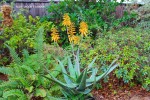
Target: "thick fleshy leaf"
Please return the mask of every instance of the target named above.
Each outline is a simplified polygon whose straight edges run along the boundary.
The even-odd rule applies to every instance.
[[[110,73],[117,67],[120,65],[118,64],[116,64],[114,65],[108,69],[108,71],[105,75],[104,77],[108,75]]]
[[[113,66],[116,62],[118,59],[118,58],[114,60],[113,61],[109,66],[109,68]]]
[[[85,69],[80,83],[78,89],[79,91],[83,91],[86,87],[86,83],[87,73],[87,69]]]
[[[76,93],[73,91],[73,88],[69,88],[63,87],[62,86],[63,90],[62,92],[66,92],[64,93],[68,96],[70,96]]]
[[[84,72],[83,70],[78,78],[77,77],[76,83],[80,84],[79,83],[81,82],[85,69]]]
[[[76,78],[75,71],[73,67],[73,65],[71,61],[71,59],[72,58],[68,57],[68,66],[69,72],[71,77],[75,79]]]
[[[63,88],[74,88],[78,85],[74,84],[72,85],[66,84],[60,81],[53,77],[52,78],[45,76],[41,75],[44,77],[50,80],[51,81],[55,82],[57,84]]]
[[[92,68],[94,63],[95,63],[97,57],[96,56],[88,66],[88,70]]]
[[[96,68],[92,70],[92,74],[90,78],[88,80],[87,78],[86,87],[92,86],[90,85],[93,85],[93,89],[94,88],[97,81],[96,80],[96,76],[98,69]],[[92,81],[90,81],[91,79]],[[93,79],[94,79],[95,80],[93,80]]]
[[[86,89],[85,88],[84,92],[80,91],[80,93],[85,94],[86,94],[90,93],[92,89],[88,89],[90,88]]]
[[[96,82],[105,77],[111,72],[119,65],[117,64],[115,64],[115,65],[111,67],[105,72],[101,75],[96,77]],[[95,80],[91,78],[90,78],[86,80],[88,81],[86,82],[93,82]]]
[[[52,75],[51,74],[49,70],[45,67],[45,68],[48,73],[48,75],[41,75],[44,77],[56,83],[62,87],[65,86],[63,87],[69,88],[67,87],[71,88],[74,88],[78,85],[76,84],[66,84],[60,81]]]
[[[97,68],[93,68],[92,71],[92,75],[91,73],[90,79],[94,79],[98,71],[98,69]]]
[[[64,67],[63,63],[58,59],[57,58],[57,62],[58,60],[60,67],[61,65],[62,71],[64,74],[63,75],[66,82],[66,83],[71,85],[72,84],[73,84],[70,78],[66,75],[67,73],[66,69]]]

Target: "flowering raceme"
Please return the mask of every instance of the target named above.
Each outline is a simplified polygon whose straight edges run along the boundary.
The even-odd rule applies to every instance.
[[[86,36],[87,36],[88,30],[88,26],[86,22],[82,21],[80,24],[80,29],[79,30],[81,34],[81,35]]]
[[[75,35],[76,33],[76,29],[74,23],[72,23],[68,14],[66,12],[63,17],[63,20],[62,25],[65,26],[66,26],[67,30],[68,38],[70,43],[77,44],[79,44],[80,40],[80,37]],[[79,31],[80,32],[82,36],[87,36],[88,30],[88,26],[86,22],[82,21],[80,24]],[[56,42],[57,42],[59,38],[60,38],[56,29],[54,29],[56,28],[52,29],[52,35],[51,33],[52,39],[55,43]]]
[[[68,35],[69,41],[69,42],[74,44],[78,44],[80,40],[80,37],[78,36],[72,35]]]
[[[56,28],[52,28],[51,33],[52,31],[51,35],[52,37],[52,41],[57,42],[60,38],[58,32]]]
[[[70,35],[74,35],[76,32],[75,27],[73,23],[70,23],[72,24],[68,27],[68,31],[67,34]]]
[[[65,15],[64,13],[63,20],[62,24],[65,26],[70,26],[71,24],[70,18],[67,13]]]

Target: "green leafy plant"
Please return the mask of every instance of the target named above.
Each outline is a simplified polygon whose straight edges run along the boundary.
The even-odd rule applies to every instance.
[[[120,24],[129,20],[134,17],[128,13],[124,14],[123,17],[119,18],[116,18],[115,11],[116,13],[116,7],[119,6],[119,3],[114,0],[111,2],[106,1],[108,0],[100,0],[97,2],[96,2],[93,0],[76,0],[78,1],[70,0],[64,0],[66,1],[62,1],[57,4],[51,2],[50,6],[47,7],[47,11],[49,12],[49,15],[45,16],[42,18],[41,19],[42,21],[47,20],[49,20],[53,22],[57,25],[60,25],[61,27],[60,21],[61,23],[61,19],[60,16],[63,16],[64,13],[69,13],[69,15],[74,23],[75,23],[75,26],[78,26],[80,21],[82,20],[86,22],[89,26],[89,28],[92,34],[90,35],[93,37],[94,37],[101,34],[105,32],[113,29],[117,29],[123,26]],[[64,38],[63,32],[62,35]],[[93,15],[95,16],[90,16]]]
[[[38,97],[40,98],[44,98],[50,93],[48,93],[51,87],[50,83],[51,82],[40,76],[42,75],[39,74],[45,74],[44,67],[45,66],[49,69],[54,69],[61,70],[59,67],[51,67],[51,57],[47,54],[46,58],[45,56],[44,58],[43,51],[43,43],[44,39],[43,36],[44,32],[44,28],[43,27],[37,30],[39,31],[36,32],[36,36],[35,40],[36,44],[34,47],[34,54],[30,55],[28,51],[27,50],[23,50],[23,58],[21,59],[15,51],[16,50],[12,48],[7,45],[6,45],[9,49],[11,55],[13,59],[13,62],[7,67],[0,67],[0,72],[5,74],[8,75],[8,81],[5,81],[1,82],[0,86],[0,90],[1,88],[3,92],[3,98],[7,99],[11,98],[11,100],[17,100],[15,99],[23,100],[27,100]],[[56,77],[60,73],[54,73],[52,74]],[[56,66],[56,62],[55,65]]]
[[[56,83],[62,87],[62,93],[64,94],[65,98],[78,99],[84,100],[84,99],[88,98],[89,94],[92,90],[96,83],[98,81],[105,77],[111,72],[119,65],[114,63],[116,62],[116,60],[111,63],[111,64],[106,71],[102,74],[96,77],[98,70],[95,66],[94,68],[93,65],[96,59],[96,56],[93,60],[88,66],[88,67],[82,69],[80,65],[79,52],[79,48],[75,56],[74,54],[74,59],[72,63],[71,59],[72,58],[68,56],[66,59],[67,59],[67,65],[63,64],[66,62],[64,60],[63,62],[57,59],[57,60],[59,63],[60,67],[61,67],[65,82],[62,82],[56,78],[49,72],[50,77],[44,76],[46,78]],[[67,68],[65,67],[66,65],[67,67]]]
[[[143,83],[143,87],[146,88],[148,91],[150,91],[150,73],[149,72],[150,71],[150,67],[149,66],[144,66],[144,68],[140,71],[142,75],[141,79],[143,78],[143,80],[141,80]],[[144,78],[143,77],[144,77]]]
[[[7,61],[6,56],[10,56],[6,54],[9,54],[6,48],[3,44],[5,43],[9,45],[11,47],[15,48],[16,52],[21,56],[21,53],[24,48],[25,48],[30,52],[28,53],[33,53],[33,48],[35,45],[34,39],[35,39],[36,34],[35,34],[38,28],[39,29],[42,25],[44,28],[44,41],[50,42],[50,39],[48,33],[53,25],[52,22],[48,21],[40,22],[40,18],[38,17],[34,18],[31,16],[30,15],[28,19],[24,16],[20,14],[15,18],[14,17],[13,24],[11,27],[2,27],[2,31],[1,31],[2,33],[0,35],[0,50],[1,48],[0,54],[3,55],[1,59],[3,59],[1,63],[0,64],[2,65],[6,65],[10,59],[8,59]]]
[[[3,32],[0,37],[0,39],[1,39],[11,47],[14,47],[15,49],[22,50],[24,48],[33,48],[35,44],[34,43],[35,34],[37,29],[39,29],[42,25],[44,28],[44,36],[46,36],[48,31],[50,31],[51,28],[53,24],[51,23],[53,22],[49,22],[47,21],[41,22],[39,21],[39,17],[34,18],[31,16],[29,16],[29,20],[26,19],[26,17],[20,14],[16,19],[15,18],[12,26],[13,27],[3,27]]]
[[[126,83],[134,82],[137,83],[135,84],[140,83],[145,87],[149,85],[144,85],[146,81],[145,80],[146,78],[149,79],[148,74],[148,70],[144,70],[144,69],[149,67],[149,61],[150,57],[149,56],[150,44],[149,40],[150,36],[149,37],[149,32],[144,31],[139,28],[134,29],[132,28],[123,28],[118,31],[111,31],[107,32],[107,35],[103,36],[103,35],[97,39],[92,41],[91,39],[89,43],[89,41],[90,37],[88,40],[84,40],[83,44],[81,44],[81,48],[80,48],[83,55],[81,55],[82,61],[83,61],[83,65],[86,65],[87,60],[92,61],[92,58],[90,57],[95,57],[93,56],[98,55],[98,60],[96,60],[97,67],[102,66],[104,66],[111,63],[113,60],[113,58],[115,58],[119,56],[118,62],[120,62],[120,66],[115,70],[115,75],[116,73],[117,78],[122,80]],[[85,51],[89,51],[90,52],[85,52]],[[103,67],[100,68],[103,69]]]

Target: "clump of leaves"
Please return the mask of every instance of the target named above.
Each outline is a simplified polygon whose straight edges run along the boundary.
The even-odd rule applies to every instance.
[[[122,80],[126,83],[129,83],[133,81],[136,82],[141,83],[146,88],[148,85],[144,85],[146,81],[145,82],[145,78],[147,80],[149,79],[148,72],[149,74],[148,70],[143,70],[149,66],[150,66],[149,63],[150,56],[149,55],[150,48],[150,43],[149,41],[150,37],[149,32],[146,32],[139,29],[127,28],[120,29],[122,30],[111,32],[112,31],[107,32],[107,35],[103,36],[103,35],[96,40],[93,41],[89,43],[89,40],[83,40],[86,41],[86,42],[82,44],[81,48],[81,52],[83,52],[82,58],[85,66],[87,61],[88,60],[92,61],[92,58],[90,57],[95,57],[93,56],[98,55],[98,59],[101,59],[96,61],[97,67],[100,65],[103,66],[102,69],[104,69],[105,65],[111,63],[113,59],[114,58],[119,56],[118,62],[120,62],[120,65],[115,71],[116,76],[120,79],[124,79]],[[85,51],[90,51],[88,52],[84,52]],[[148,84],[148,80],[147,83]]]
[[[37,30],[39,31],[36,32],[36,36],[35,40],[36,44],[34,47],[34,54],[30,55],[28,51],[27,50],[23,50],[23,58],[20,58],[18,54],[15,51],[15,49],[10,47],[11,46],[5,45],[9,48],[11,56],[12,56],[13,60],[13,62],[7,67],[0,67],[0,72],[5,74],[8,75],[9,80],[8,81],[4,81],[0,83],[0,90],[1,88],[3,92],[2,94],[3,98],[7,99],[12,98],[15,100],[17,99],[24,100],[29,100],[34,97],[46,98],[45,97],[50,94],[49,93],[50,87],[51,89],[50,81],[49,81],[42,77],[41,76],[40,74],[46,74],[43,68],[45,67],[49,69],[53,69],[62,70],[58,67],[51,67],[52,60],[51,62],[51,55],[50,57],[47,53],[47,57],[44,57],[43,52],[43,43],[44,39],[43,36],[44,32],[44,28],[43,27]],[[55,77],[60,73],[52,73]],[[55,62],[55,66],[57,65]]]
[[[2,29],[1,33],[0,34],[0,45],[1,43],[0,47],[1,51],[0,49],[0,54],[3,55],[1,59],[3,59],[3,62],[2,60],[1,65],[5,65],[8,61],[5,57],[8,53],[3,52],[8,50],[6,48],[3,44],[5,43],[7,44],[11,47],[15,48],[17,52],[19,55],[20,57],[21,55],[21,53],[24,48],[25,48],[30,52],[28,53],[33,53],[33,48],[35,45],[34,39],[35,39],[37,29],[39,29],[42,25],[44,28],[44,36],[45,36],[44,40],[48,42],[50,41],[50,39],[48,35],[47,37],[47,32],[50,31],[51,27],[53,26],[52,22],[48,21],[40,22],[40,18],[38,17],[34,18],[31,16],[30,15],[28,19],[24,16],[20,14],[19,14],[16,19],[13,20],[13,23],[11,27],[4,26]]]
[[[63,63],[65,63],[65,61],[63,61],[63,62],[57,59],[62,70],[63,75],[64,77],[65,83],[57,79],[49,72],[50,76],[51,77],[43,76],[46,78],[52,81],[53,81],[62,87],[62,92],[64,95],[66,99],[79,99],[83,100],[87,98],[88,98],[89,94],[93,89],[94,85],[95,87],[96,82],[100,80],[105,77],[111,72],[119,65],[114,63],[116,62],[114,61],[113,61],[106,71],[102,74],[96,77],[98,70],[95,66],[94,68],[93,65],[96,59],[96,56],[93,60],[88,66],[88,67],[81,68],[80,63],[79,52],[79,48],[77,52],[73,57],[74,59],[75,60],[71,61],[71,57],[68,56],[67,59],[67,65]],[[67,66],[67,69],[64,67]]]
[[[61,23],[62,18],[60,18],[61,15],[62,17],[64,13],[68,13],[75,25],[76,26],[78,26],[81,20],[87,22],[87,23],[92,34],[90,35],[93,37],[94,37],[101,34],[99,33],[102,33],[108,31],[112,29],[117,29],[123,26],[120,24],[129,20],[134,16],[130,16],[130,14],[128,13],[122,15],[124,16],[120,18],[116,18],[115,11],[116,13],[116,7],[119,6],[119,3],[114,0],[111,2],[106,1],[108,0],[98,0],[97,2],[94,0],[76,0],[78,1],[70,0],[64,0],[66,1],[62,1],[57,4],[55,3],[51,3],[50,6],[47,7],[47,10],[49,13],[50,14],[40,19],[43,21],[45,20],[49,20],[53,22],[57,25],[60,25],[61,27],[60,21]],[[64,37],[63,33],[60,35]],[[90,16],[93,15],[95,16]]]
[[[43,21],[45,22],[40,22],[40,18],[38,17],[34,18],[31,16],[29,16],[28,21],[26,17],[20,14],[16,19],[14,19],[13,25],[10,27],[3,27],[3,31],[0,35],[0,39],[2,40],[9,45],[9,46],[14,48],[21,52],[24,48],[27,48],[29,50],[34,47],[35,43],[34,45],[35,34],[38,28],[39,29],[42,25],[44,28],[44,36],[46,36],[48,31],[50,31],[51,28],[53,24],[51,23],[53,22]]]

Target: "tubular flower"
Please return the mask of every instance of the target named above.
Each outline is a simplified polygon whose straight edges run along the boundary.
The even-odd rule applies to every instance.
[[[72,22],[71,24],[68,28],[68,30],[67,34],[70,35],[74,35],[76,33],[74,24]]]
[[[64,13],[63,20],[62,24],[65,26],[70,26],[71,24],[70,18],[67,13],[65,15]]]
[[[80,40],[79,36],[72,35],[68,35],[68,36],[70,43],[77,44],[78,44]]]
[[[52,41],[57,42],[60,38],[58,32],[56,28],[52,28],[51,33],[52,31],[51,35],[52,37]]]
[[[88,27],[87,23],[82,21],[80,24],[80,29],[79,30],[81,34],[81,35],[86,36],[87,36],[88,31]]]

